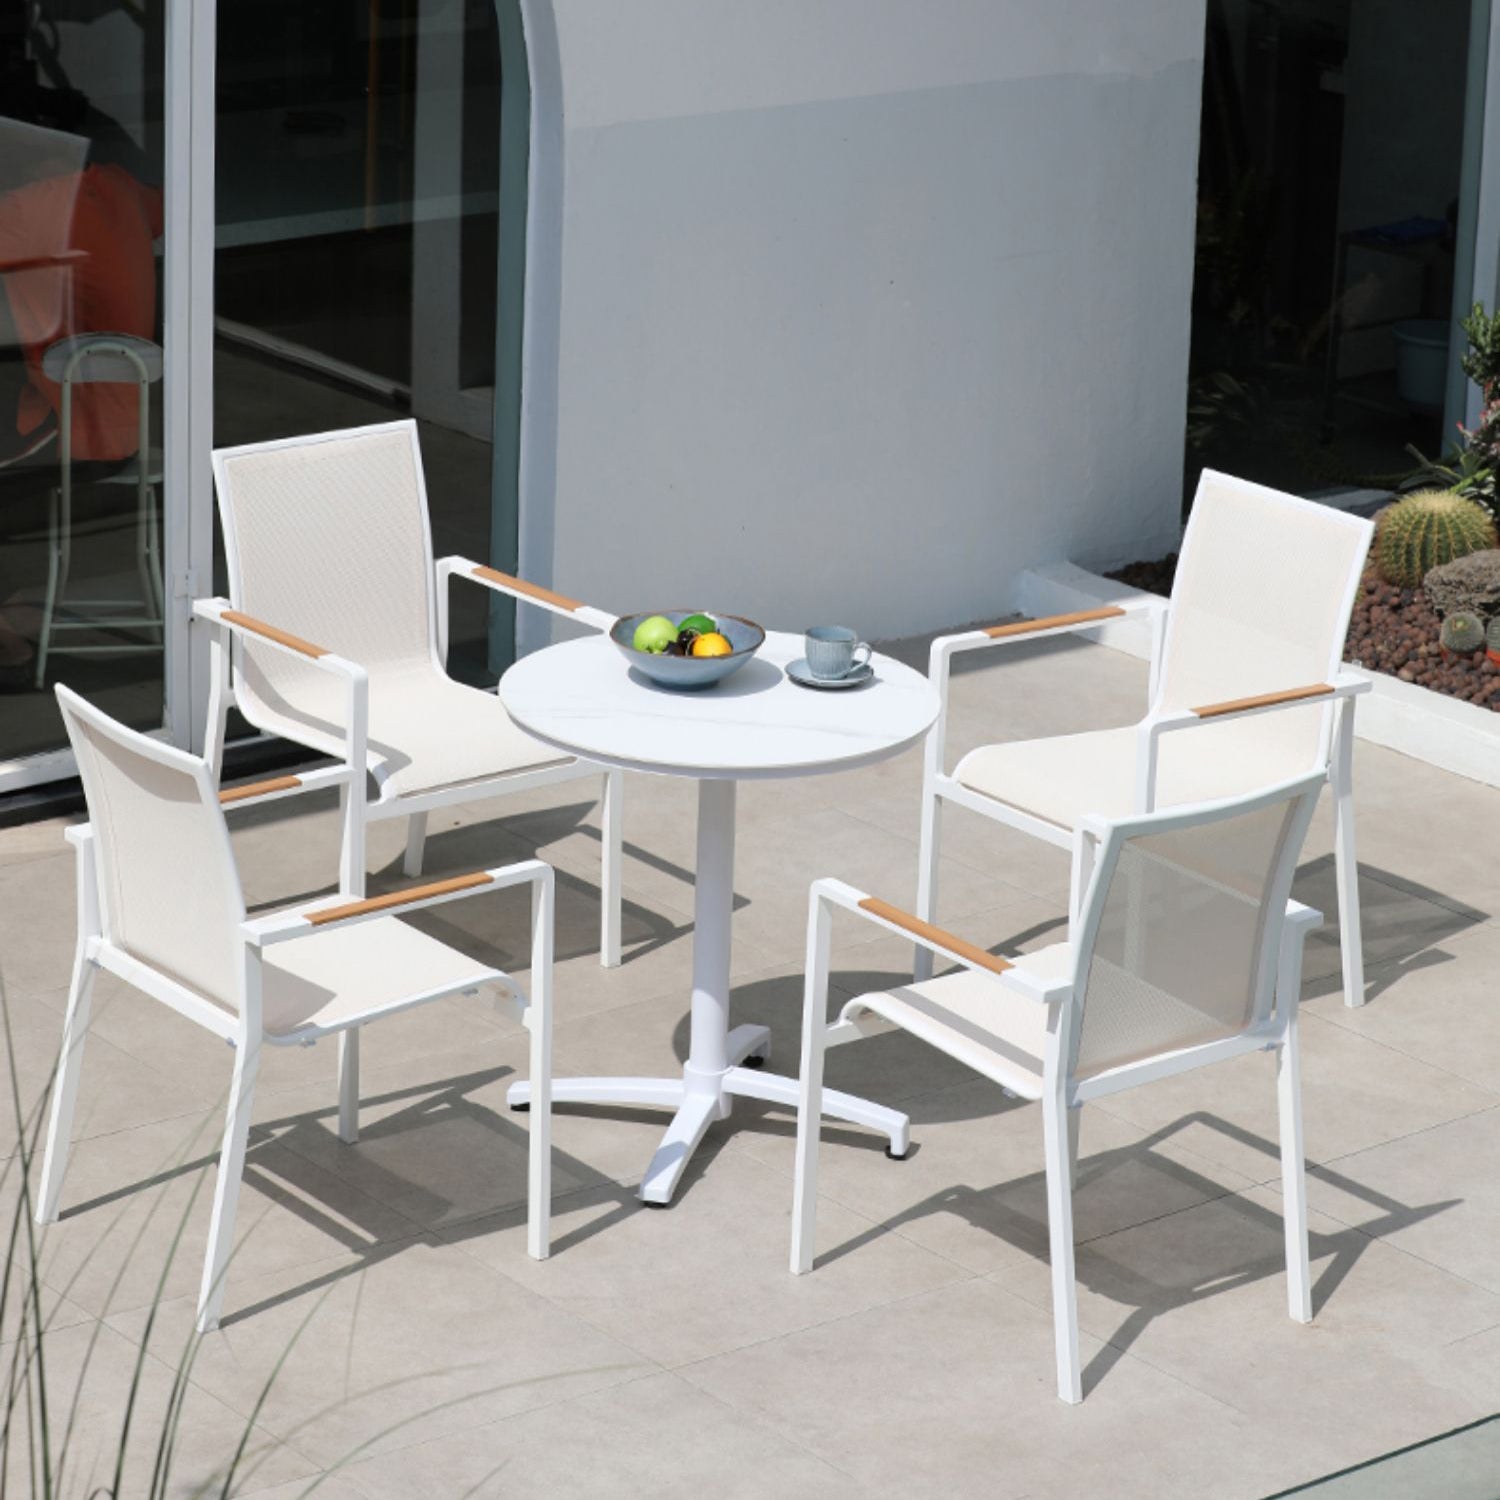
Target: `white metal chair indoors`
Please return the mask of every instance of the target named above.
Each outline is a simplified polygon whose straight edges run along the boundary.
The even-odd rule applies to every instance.
[[[366,900],[352,899],[348,891],[248,920],[222,808],[206,762],[121,726],[62,686],[57,694],[82,779],[91,822],[66,833],[77,849],[78,937],[36,1213],[42,1223],[57,1219],[96,973],[104,968],[232,1044],[234,1064],[197,1317],[200,1331],[216,1327],[222,1305],[261,1047],[303,1044],[447,995],[493,985],[510,996],[530,1032],[529,1253],[540,1260],[548,1254],[550,1211],[550,1082],[553,871],[535,859]],[[525,885],[531,894],[530,1003],[502,971],[473,959],[400,919],[414,911],[483,892]]]
[[[150,389],[163,377],[163,350],[155,342],[126,333],[72,335],[49,346],[43,357],[43,371],[61,386],[60,481],[49,497],[48,574],[37,647],[36,686],[42,689],[50,656],[60,654],[108,655],[163,649],[164,601],[157,496],[162,480],[161,453],[151,447]],[[73,481],[73,392],[81,384],[135,384],[138,398],[138,428],[136,457],[105,478],[90,483],[117,489],[124,486],[135,492],[135,552],[139,590],[136,598],[77,599],[69,596],[74,530]],[[113,634],[122,631],[143,632],[146,642],[72,643],[74,632]],[[55,639],[68,632],[68,645]],[[114,526],[114,517],[106,517],[104,525]]]
[[[354,894],[364,893],[366,823],[393,817],[407,818],[406,875],[420,874],[428,813],[438,807],[519,793],[576,778],[602,779],[601,963],[620,962],[622,774],[546,747],[512,723],[495,694],[457,683],[445,672],[449,580],[463,579],[595,629],[608,629],[615,617],[459,556],[434,560],[416,423],[407,420],[215,451],[213,465],[224,536],[231,599],[198,600],[194,612],[215,627],[207,758],[217,774],[221,764],[226,713],[231,702],[257,727],[335,758],[336,766],[233,789],[224,795],[240,803],[287,796],[338,784],[344,801],[342,883]],[[340,1051],[341,1137],[357,1139],[358,1032],[344,1032]],[[368,765],[377,795],[369,801],[364,778],[347,774],[348,767]]]
[[[1071,1212],[1079,1108],[1090,1100],[1258,1049],[1276,1052],[1290,1315],[1301,1323],[1311,1319],[1297,1037],[1302,945],[1321,915],[1288,898],[1298,854],[1324,777],[1317,772],[1241,798],[1119,819],[1082,818],[1074,842],[1075,881],[1083,893],[1066,941],[1010,962],[834,879],[812,885],[807,959],[791,1266],[797,1274],[812,1269],[817,1161],[825,1049],[894,1027],[906,1030],[1022,1098],[1042,1101],[1058,1395],[1070,1404],[1082,1400]],[[961,965],[954,973],[849,1000],[831,1026],[827,1021],[831,916],[836,906],[917,941],[928,951]]]
[[[917,915],[936,920],[941,823],[945,803],[955,804],[1067,849],[1085,811],[1112,817],[1231,796],[1315,769],[1328,776],[1334,798],[1336,875],[1345,1002],[1363,1004],[1364,988],[1352,786],[1354,699],[1369,683],[1340,669],[1344,640],[1374,528],[1370,521],[1205,469],[1184,536],[1171,600],[1102,608],[943,636],[931,643],[930,672],[944,705],[926,745]],[[946,771],[945,734],[950,663],[961,652],[1090,629],[1134,615],[1150,622],[1152,643],[1148,714],[1135,726],[981,746]],[[931,956],[919,949],[914,978],[930,976]]]

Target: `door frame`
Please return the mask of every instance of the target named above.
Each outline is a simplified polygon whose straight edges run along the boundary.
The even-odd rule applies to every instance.
[[[1450,316],[1450,354],[1444,417],[1444,441],[1451,441],[1455,421],[1472,428],[1478,421],[1483,396],[1459,367],[1465,343],[1460,323],[1477,300],[1494,313],[1500,300],[1500,27],[1495,26],[1492,0],[1471,0],[1464,133],[1452,309]]]
[[[163,424],[162,545],[165,599],[162,724],[151,734],[185,747],[200,739],[207,679],[207,644],[189,626],[196,581],[211,577],[212,547],[211,482],[212,396],[213,157],[215,0],[165,0],[163,135]],[[65,746],[0,762],[0,795],[76,776],[78,770],[71,749]]]

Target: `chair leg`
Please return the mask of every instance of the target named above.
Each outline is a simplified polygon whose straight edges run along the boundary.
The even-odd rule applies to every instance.
[[[407,822],[407,838],[403,866],[403,874],[408,877],[416,877],[422,873],[423,860],[428,818],[427,812],[420,812],[409,815]]]
[[[1059,1098],[1049,1095],[1043,1100],[1045,1153],[1052,1289],[1059,1399],[1072,1405],[1082,1401],[1081,1372],[1078,1337],[1072,1203],[1069,1175],[1068,1121],[1063,1117],[1070,1112]]]
[[[340,856],[340,882],[342,891],[352,897],[361,898],[365,895],[367,876],[365,865],[366,837],[363,795],[353,794],[347,784],[340,788],[341,845]]]
[[[601,810],[602,838],[600,963],[603,967],[615,967],[621,963],[622,848],[623,842],[623,771],[611,770],[604,775]]]
[[[61,553],[59,537],[59,503],[57,491],[53,489],[49,498],[48,573],[37,645],[36,687],[40,691],[45,685],[45,676],[53,623],[58,603],[61,578]]]
[[[531,995],[524,1021],[530,1032],[529,1067],[528,1217],[527,1224],[528,1254],[535,1259],[545,1259],[550,1255],[551,1177],[552,1033],[552,984],[554,887],[550,878],[542,886],[533,886],[532,921],[533,925]]]
[[[831,918],[825,905],[814,896],[811,907],[805,980],[803,1027],[798,1106],[790,1268],[794,1274],[804,1274],[812,1270],[816,1238],[817,1170],[821,1128],[826,1032],[828,953]]]
[[[338,1065],[339,1099],[338,1112],[338,1137],[346,1144],[357,1144],[359,1127],[358,1116],[360,1083],[359,1078],[359,1027],[353,1026],[339,1032]]]
[[[55,1222],[58,1216],[60,1196],[70,1151],[75,1105],[90,1017],[92,988],[97,968],[80,953],[75,962],[53,1095],[41,1180],[35,1215],[40,1224]]]
[[[1277,1051],[1277,1080],[1287,1268],[1289,1314],[1295,1322],[1308,1323],[1312,1317],[1305,1174],[1305,1155],[1302,1124],[1297,1019],[1293,1010],[1281,1047]]]
[[[1077,1171],[1081,1118],[1081,1107],[1075,1106],[1067,1110],[1068,1160],[1068,1178],[1070,1192],[1077,1192]]]
[[[147,616],[155,616],[156,622],[145,627],[156,645],[163,642],[164,618],[157,609],[156,592],[152,577],[155,564],[155,543],[153,534],[154,496],[150,486],[141,486],[138,499],[137,528],[137,565],[142,607]]]
[[[166,615],[163,572],[160,543],[160,528],[157,513],[157,500],[155,488],[151,487],[148,492],[149,505],[147,550],[150,567],[150,580],[157,616],[161,623],[161,628],[158,632],[158,639],[163,641]]]
[[[203,1278],[198,1305],[197,1328],[201,1334],[217,1328],[223,1303],[225,1279],[233,1247],[235,1216],[244,1167],[260,1048],[260,1037],[245,1037],[237,1049],[224,1135],[221,1149]]]
[[[1356,851],[1352,767],[1353,716],[1351,703],[1345,703],[1340,708],[1338,734],[1331,777],[1335,816],[1335,856],[1342,967],[1345,1005],[1354,1007],[1365,1004],[1362,932]]]
[[[917,901],[917,915],[924,921],[935,924],[937,911],[942,811],[942,800],[925,785],[922,796]],[[932,978],[935,956],[926,946],[916,946],[913,968],[913,981],[919,983]]]

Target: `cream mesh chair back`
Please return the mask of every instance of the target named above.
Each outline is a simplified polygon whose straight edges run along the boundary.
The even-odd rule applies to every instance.
[[[1205,469],[1185,533],[1172,598],[1154,711],[1182,710],[1328,680],[1338,672],[1347,627],[1368,550],[1369,522],[1314,503]],[[1253,743],[1255,777],[1246,784],[1267,784],[1294,776],[1325,759],[1330,720],[1329,707],[1319,704],[1198,731],[1227,742]]]
[[[96,861],[103,936],[121,950],[220,1006],[238,1012],[243,985],[239,924],[246,918],[243,897],[217,795],[201,762],[171,747],[124,729],[66,687],[55,689],[79,769],[97,849]]]
[[[1267,1024],[1274,1004],[1282,927],[1299,851],[1322,783],[1317,772],[1276,787],[1252,800],[1108,824],[1098,855],[1075,960],[1079,1008],[1069,1070],[1075,1082],[1255,1030]]]
[[[437,667],[431,538],[415,422],[405,421],[214,454],[214,470],[225,538],[231,600],[236,608],[364,666],[373,681],[404,672],[432,673]],[[297,737],[340,754],[345,694],[341,683],[305,660],[245,641],[237,693],[251,719],[294,719],[309,732]]]

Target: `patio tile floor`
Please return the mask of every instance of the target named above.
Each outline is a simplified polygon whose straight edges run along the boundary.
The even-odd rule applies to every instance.
[[[1500,1007],[1500,868],[1492,859],[1498,794],[1361,743],[1357,772],[1370,1005],[1344,1008],[1333,925],[1310,944],[1303,1033],[1316,1322],[1304,1329],[1285,1317],[1273,1072],[1259,1056],[1114,1098],[1084,1112],[1077,1211],[1086,1403],[1070,1410],[1054,1399],[1039,1114],[902,1036],[883,1037],[830,1055],[830,1082],[909,1109],[915,1150],[900,1164],[852,1126],[825,1131],[818,1268],[810,1279],[787,1275],[793,1124],[789,1111],[745,1101],[709,1135],[669,1212],[644,1212],[632,1193],[663,1126],[656,1112],[558,1111],[553,1259],[524,1258],[525,1120],[505,1109],[504,1089],[526,1066],[524,1036],[485,998],[421,1010],[367,1030],[360,1144],[336,1141],[332,1048],[275,1050],[264,1062],[223,1325],[194,1364],[178,1494],[188,1495],[230,1451],[237,1426],[256,1411],[251,1463],[236,1493],[289,1500],[320,1474],[327,1500],[436,1496],[972,1496],[995,1500],[1100,1494],[1257,1500],[1500,1409]],[[82,1409],[96,1435],[117,1415],[170,1241],[184,1227],[148,1345],[145,1421],[161,1402],[191,1317],[229,1057],[224,1045],[107,978],[100,982],[64,1215],[41,1249],[58,1354],[48,1379],[67,1391],[91,1333],[99,1339]],[[428,869],[438,875],[538,853],[558,867],[557,1071],[671,1071],[686,1053],[694,790],[682,782],[631,778],[627,791],[625,965],[596,965],[598,822],[576,785],[433,818]],[[806,881],[826,872],[909,902],[914,885],[920,760],[917,751],[857,774],[742,788],[736,880],[734,1016],[772,1026],[779,1071],[795,1070]],[[72,945],[72,861],[56,823],[0,832],[0,956],[24,1107],[39,1100],[55,1053]],[[1043,643],[965,661],[955,678],[952,746],[1129,721],[1145,695],[1142,664],[1096,647]],[[1065,858],[957,811],[948,817],[941,919],[998,952],[1055,942],[1064,932]],[[327,802],[238,814],[235,841],[252,901],[271,904],[328,887],[337,857],[334,808]],[[500,893],[429,914],[430,930],[525,974],[525,902]],[[833,984],[844,995],[898,978],[910,954],[897,939],[837,924]],[[1332,914],[1331,828],[1325,807],[1314,825],[1296,894]],[[371,840],[372,890],[399,885],[400,828],[380,824]],[[293,1339],[292,1353],[257,1413],[264,1379]],[[15,1202],[14,1171],[0,1183],[0,1209]]]

